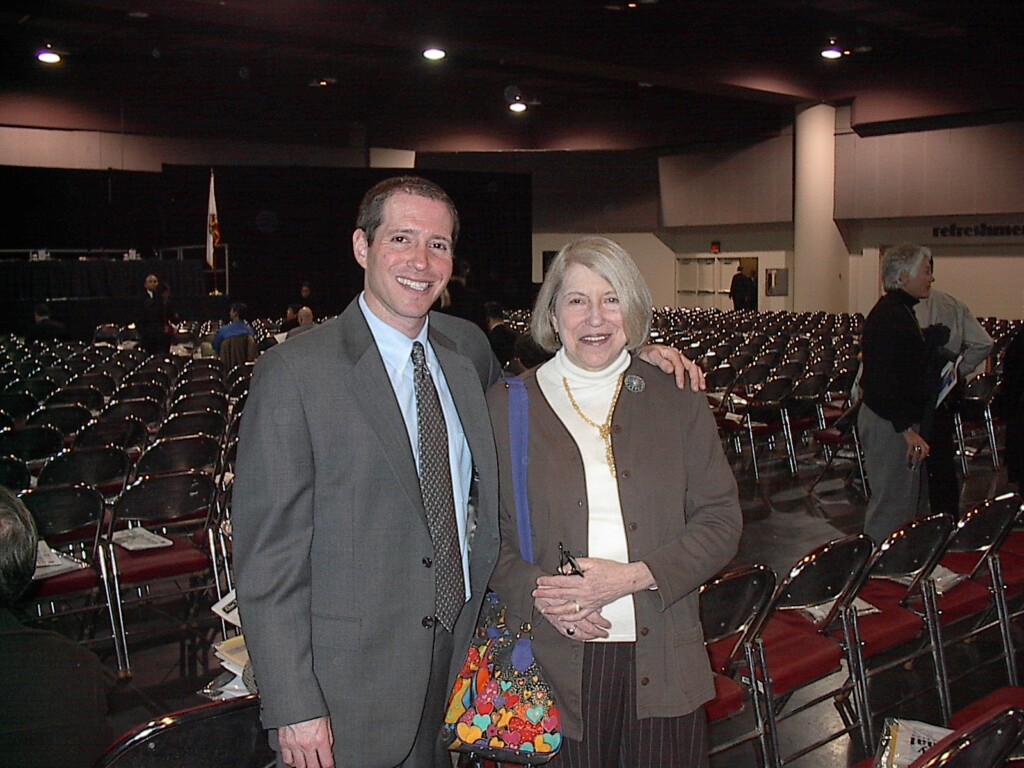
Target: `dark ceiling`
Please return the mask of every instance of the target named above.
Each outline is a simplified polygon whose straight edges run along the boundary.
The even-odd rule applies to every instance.
[[[790,123],[796,106],[808,103],[850,104],[853,127],[863,135],[1022,118],[1024,3],[1019,0],[906,0],[898,3],[873,0],[638,0],[632,8],[622,0],[356,0],[6,0],[0,12],[0,124],[347,147],[387,147],[429,151],[629,149],[662,149],[708,140],[749,139]],[[31,57],[47,41],[67,54],[64,63],[48,70]],[[850,48],[866,49],[827,63],[817,53],[831,35]],[[526,115],[511,115],[505,107],[510,85],[532,104]],[[448,59],[432,64],[419,57],[424,44],[436,41],[448,48]],[[323,77],[335,79],[329,88],[310,85]]]

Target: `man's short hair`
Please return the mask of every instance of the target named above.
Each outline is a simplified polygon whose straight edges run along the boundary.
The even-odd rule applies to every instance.
[[[239,320],[245,320],[247,315],[247,305],[243,302],[233,302],[230,308],[237,316]]]
[[[504,314],[504,307],[499,301],[487,301],[484,305],[485,316],[490,319],[503,321],[505,319]]]
[[[404,193],[439,201],[446,205],[452,218],[452,231],[451,235],[453,252],[457,242],[460,226],[458,213],[453,201],[443,189],[432,181],[416,176],[400,176],[386,179],[374,185],[364,196],[360,204],[355,228],[364,230],[368,244],[373,244],[375,233],[383,219],[383,206],[389,198],[396,194]]]
[[[31,583],[35,568],[38,535],[34,520],[22,501],[5,487],[0,486],[0,607],[11,608]]]
[[[882,276],[884,289],[888,291],[896,290],[902,287],[899,281],[900,274],[905,271],[912,277],[915,277],[922,261],[931,258],[931,252],[929,248],[915,244],[903,243],[886,249],[882,261]]]
[[[43,303],[35,304],[34,313],[37,317],[44,318],[50,318],[50,310],[47,304]]]
[[[311,308],[307,307],[301,307],[297,313],[297,318],[300,324],[305,324],[312,323],[315,319]]]

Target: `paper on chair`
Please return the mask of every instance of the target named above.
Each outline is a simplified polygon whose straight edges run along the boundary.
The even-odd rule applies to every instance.
[[[237,675],[241,675],[244,668],[249,659],[243,635],[239,635],[223,641],[214,645],[214,653],[221,661],[225,668]]]
[[[241,623],[239,617],[235,590],[232,589],[221,599],[212,606],[212,610],[219,616],[235,626],[240,627]]]
[[[33,576],[33,580],[40,580],[88,567],[87,565],[69,556],[53,551],[45,541],[39,539],[37,547],[36,567]]]
[[[113,532],[112,538],[115,543],[127,550],[131,551],[142,550],[172,546],[174,541],[141,527],[134,527]]]

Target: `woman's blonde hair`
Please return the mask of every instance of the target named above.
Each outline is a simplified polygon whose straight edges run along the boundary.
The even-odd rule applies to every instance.
[[[647,342],[651,327],[653,302],[648,287],[634,261],[619,244],[607,238],[594,236],[581,238],[565,245],[552,262],[538,294],[531,318],[531,335],[536,343],[549,352],[558,350],[561,346],[555,330],[555,308],[569,267],[575,263],[591,270],[609,283],[619,299],[628,349],[633,351]]]

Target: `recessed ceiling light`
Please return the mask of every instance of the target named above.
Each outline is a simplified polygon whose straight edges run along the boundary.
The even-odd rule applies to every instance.
[[[312,80],[309,84],[310,87],[321,88],[333,86],[337,84],[337,79],[333,77],[322,77]]]
[[[511,112],[516,113],[522,113],[527,111],[527,105],[521,101],[516,101],[509,104],[508,108]]]
[[[828,45],[823,48],[820,52],[821,57],[830,60],[835,60],[840,58],[845,55],[849,55],[850,52],[839,45],[835,38],[830,38]]]
[[[445,50],[435,47],[428,47],[422,53],[423,57],[432,61],[438,61],[444,59],[447,55]]]
[[[54,64],[59,63],[62,59],[62,55],[53,49],[52,45],[47,44],[45,48],[37,52],[36,57],[40,62],[48,64]]]

